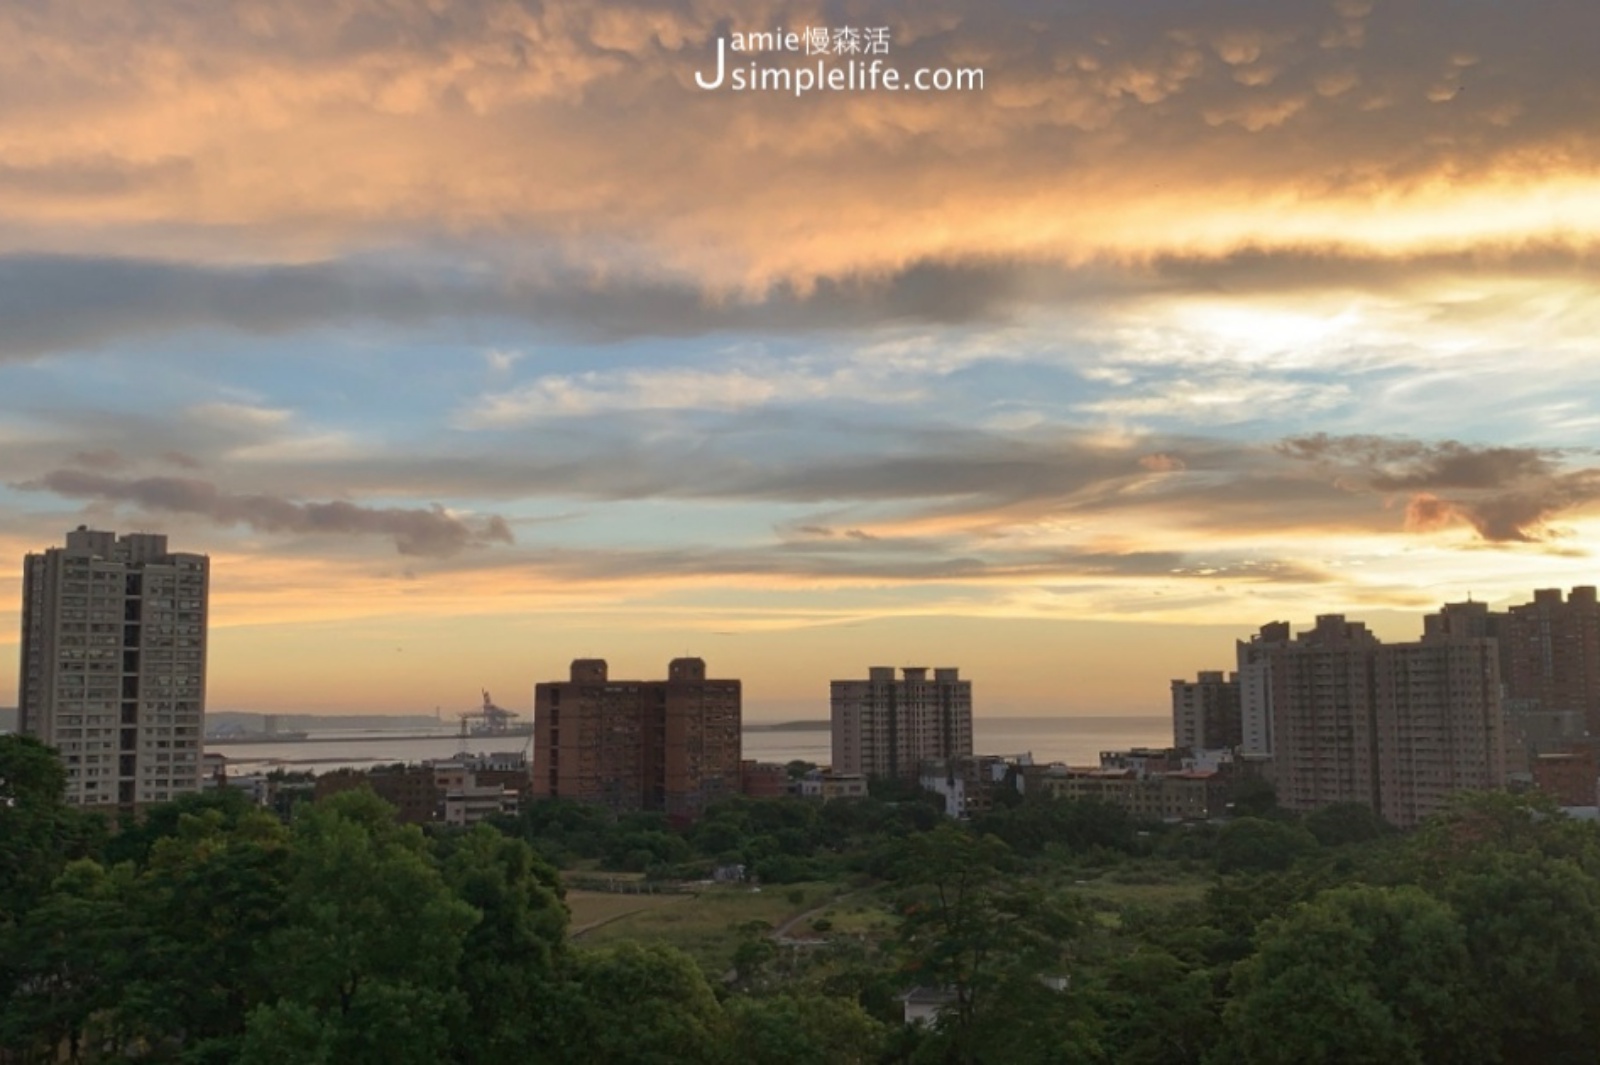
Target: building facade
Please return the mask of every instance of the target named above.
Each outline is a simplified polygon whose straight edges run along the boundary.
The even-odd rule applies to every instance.
[[[1531,602],[1509,608],[1497,624],[1507,696],[1529,712],[1547,715],[1570,715],[1575,728],[1600,736],[1600,606],[1594,586],[1575,587],[1564,599],[1560,589],[1538,589]]]
[[[1241,674],[1250,669],[1242,700],[1247,714],[1265,712],[1270,718],[1272,769],[1280,805],[1302,812],[1345,802],[1364,804],[1398,827],[1411,827],[1442,807],[1456,791],[1500,788],[1507,781],[1498,644],[1474,625],[1432,624],[1420,642],[1383,645],[1364,625],[1334,614],[1318,617],[1313,628],[1290,639],[1282,622],[1269,626],[1248,644],[1240,644]]]
[[[164,535],[95,531],[82,526],[67,534],[66,545],[25,557],[19,686],[19,729],[58,750],[67,772],[67,802],[79,805],[128,807],[169,800],[201,788],[208,627],[209,561],[205,555],[170,552]]]
[[[1377,809],[1390,824],[1412,827],[1444,807],[1454,792],[1500,788],[1506,784],[1505,742],[1498,646],[1493,638],[1436,634],[1417,643],[1384,645],[1374,654],[1375,734],[1379,769]]]
[[[1274,749],[1272,696],[1273,692],[1273,651],[1289,642],[1291,631],[1288,622],[1274,622],[1263,626],[1250,640],[1238,642],[1236,648],[1237,679],[1240,702],[1241,732],[1240,755],[1258,759],[1270,758]]]
[[[1171,682],[1171,693],[1174,745],[1193,750],[1237,749],[1243,742],[1239,675],[1228,677],[1221,671],[1202,671],[1194,682],[1176,679]]]
[[[617,811],[656,810],[679,816],[694,816],[715,800],[741,791],[742,695],[740,680],[708,679],[703,659],[683,658],[670,662],[666,681],[612,680],[605,660],[583,659],[573,661],[568,681],[539,683],[535,690],[533,798],[564,798],[599,803]]]
[[[1096,802],[1116,807],[1138,820],[1195,821],[1226,816],[1231,777],[1225,771],[1174,768],[1146,771],[1131,767],[1104,764],[1098,767],[1074,767],[1057,764],[1026,767],[1023,771],[1023,793],[1028,802],[1049,799]]]
[[[844,774],[916,780],[924,761],[955,759],[972,755],[972,681],[960,679],[958,668],[935,668],[906,668],[898,680],[892,667],[871,667],[867,680],[836,680],[831,683],[831,723],[833,771]]]

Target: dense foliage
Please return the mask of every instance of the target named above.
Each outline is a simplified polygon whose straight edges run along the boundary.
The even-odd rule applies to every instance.
[[[561,803],[539,803],[504,825],[427,832],[395,823],[389,808],[365,791],[298,808],[289,824],[226,791],[187,798],[114,830],[61,802],[62,776],[52,753],[27,738],[0,737],[0,1062],[340,1063],[1035,1062],[1129,1063],[1584,1062],[1600,1040],[1600,829],[1568,820],[1538,799],[1471,795],[1419,831],[1400,837],[1360,808],[1334,808],[1297,820],[1260,801],[1225,827],[1141,825],[1105,806],[1054,802],[1006,804],[964,826],[911,797],[814,804],[791,800],[728,800],[691,825]],[[735,866],[801,901],[806,891],[772,884],[823,881],[881,911],[882,930],[794,939],[758,922],[744,929],[725,972],[659,942],[572,940],[560,866],[688,878]],[[936,1024],[904,1024],[900,996],[916,987],[943,999]],[[1193,889],[1164,900],[1164,886]]]

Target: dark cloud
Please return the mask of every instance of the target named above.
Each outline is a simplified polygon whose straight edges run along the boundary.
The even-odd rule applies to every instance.
[[[84,469],[114,471],[126,468],[127,461],[118,451],[107,448],[91,451],[78,451],[69,456],[68,461],[71,465]]]
[[[1570,467],[1570,450],[1470,445],[1455,441],[1429,442],[1368,435],[1338,436],[1319,434],[1286,440],[1279,446],[1282,454],[1317,464],[1345,486],[1358,491],[1406,495],[1405,525],[1414,531],[1428,531],[1459,522],[1470,525],[1483,540],[1499,543],[1544,541],[1553,534],[1547,523],[1562,512],[1600,501],[1600,467]]]
[[[520,320],[582,340],[612,341],[644,336],[689,336],[722,331],[809,332],[903,323],[951,324],[1002,319],[1045,296],[1058,304],[1103,300],[1115,292],[1111,274],[1096,269],[1072,272],[1021,263],[922,263],[891,273],[820,279],[804,292],[783,283],[754,296],[719,296],[688,283],[621,277],[599,278],[577,269],[483,277],[445,259],[408,272],[357,261],[250,267],[207,266],[150,260],[16,255],[0,258],[0,360],[23,358],[196,328],[223,328],[262,335],[329,326],[374,324],[407,327],[464,318],[494,317]]]
[[[1248,584],[1296,584],[1325,582],[1329,575],[1313,567],[1266,561],[1234,561],[1205,566],[1181,551],[1142,551],[1008,550],[991,544],[987,550],[965,550],[930,540],[915,548],[909,543],[885,552],[866,545],[856,552],[798,550],[798,545],[726,550],[666,548],[652,550],[544,549],[519,554],[512,564],[562,580],[611,582],[658,578],[716,578],[747,577],[855,582],[924,583],[998,583],[1117,580],[1160,577],[1184,585],[1227,579]],[[475,570],[507,563],[489,559],[465,564]]]
[[[278,265],[224,266],[142,259],[27,255],[0,256],[0,362],[206,327],[268,336],[323,327],[386,326],[402,329],[468,319],[496,318],[520,321],[561,336],[592,342],[739,332],[797,334],[906,324],[947,325],[1006,322],[1029,310],[1075,311],[1088,316],[1155,295],[1218,294],[1232,297],[1341,288],[1391,295],[1407,286],[1444,278],[1529,277],[1600,282],[1600,248],[1549,243],[1408,254],[1360,253],[1345,247],[1251,248],[1209,256],[1155,257],[1105,255],[1069,266],[1021,257],[925,260],[894,270],[817,277],[803,289],[781,281],[755,293],[729,294],[687,281],[562,265],[486,270],[467,251],[441,251],[438,258],[403,268],[356,259]]]
[[[204,480],[164,477],[123,479],[77,470],[63,469],[12,487],[28,491],[46,491],[69,498],[132,504],[152,511],[200,515],[225,526],[243,525],[261,532],[274,533],[383,535],[393,539],[401,555],[450,556],[470,547],[514,542],[506,520],[494,515],[474,524],[449,513],[442,508],[372,508],[344,501],[303,503],[275,496],[231,494]]]
[[[147,260],[18,255],[0,257],[0,359],[27,357],[193,328],[221,328],[260,334],[373,323],[403,327],[472,317],[508,317],[584,340],[605,341],[729,332],[802,333],[908,323],[943,325],[1004,321],[1031,307],[1104,309],[1114,303],[1161,294],[1221,293],[1231,295],[1346,287],[1378,292],[1438,277],[1533,276],[1600,281],[1600,251],[1586,247],[1544,245],[1386,256],[1356,253],[1346,248],[1250,249],[1226,254],[1149,260],[1105,258],[1073,267],[1016,259],[916,263],[899,271],[821,278],[803,292],[782,282],[758,295],[722,296],[688,283],[615,275],[600,278],[580,269],[546,269],[486,278],[447,258],[407,272],[354,260],[295,265],[231,267]]]
[[[1392,295],[1409,287],[1443,279],[1473,279],[1480,282],[1486,277],[1544,278],[1554,280],[1600,282],[1600,248],[1583,239],[1536,239],[1499,242],[1480,242],[1466,248],[1383,253],[1332,243],[1269,247],[1247,246],[1212,255],[1155,255],[1138,267],[1152,290],[1242,296],[1310,291],[1348,290]]]

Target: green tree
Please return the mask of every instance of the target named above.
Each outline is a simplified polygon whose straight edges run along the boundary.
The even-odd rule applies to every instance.
[[[173,835],[157,840],[149,852],[149,865],[132,884],[129,916],[140,942],[128,968],[128,981],[119,1007],[127,1027],[140,1034],[152,1057],[159,1058],[164,1047],[191,1065],[236,1061],[249,1012],[270,997],[269,965],[260,948],[283,922],[290,836],[275,816],[249,811],[229,825],[224,811],[215,808],[181,816]]]
[[[1287,869],[1299,858],[1316,849],[1317,840],[1300,825],[1257,818],[1240,818],[1230,823],[1220,832],[1216,847],[1217,870],[1224,873],[1281,871]]]
[[[1338,803],[1318,809],[1305,817],[1303,825],[1322,846],[1331,847],[1370,842],[1394,833],[1394,829],[1364,803]]]
[[[1064,975],[1068,962],[1068,947],[1082,925],[1081,911],[1073,901],[1047,895],[1037,883],[1021,880],[1008,870],[1010,850],[995,836],[975,836],[946,821],[932,831],[908,838],[902,846],[898,871],[901,918],[898,935],[908,977],[925,986],[948,989],[956,996],[942,1029],[948,1037],[947,1059],[960,1062],[979,1060],[979,1032],[987,1015],[1005,1010],[1003,997],[996,993],[1004,986],[1031,990],[1040,976]]]
[[[445,842],[444,872],[447,883],[478,915],[465,940],[457,985],[466,1002],[456,1041],[461,1062],[472,1063],[515,1060],[548,1036],[554,1023],[550,1015],[552,992],[564,955],[568,918],[557,873],[520,840],[508,838],[482,824],[467,833]]]
[[[284,1029],[332,1048],[333,1061],[431,1064],[445,1057],[449,1045],[448,1020],[460,1007],[456,977],[466,938],[480,914],[450,892],[418,828],[395,824],[392,809],[366,789],[339,794],[304,811],[293,827],[283,923],[268,941],[275,1001],[250,1016],[249,1046],[261,1046],[271,1033]],[[320,1036],[308,1026],[308,1016],[320,1022]]]
[[[1512,1063],[1572,1063],[1593,1061],[1595,1047],[1600,1045],[1600,1006],[1591,990],[1600,985],[1600,880],[1569,858],[1494,848],[1477,853],[1467,865],[1452,872],[1438,890],[1455,908],[1463,925],[1483,1019],[1493,1028],[1501,1062]]]
[[[1120,1065],[1185,1065],[1200,1062],[1217,1040],[1221,1003],[1215,996],[1211,971],[1183,961],[1160,948],[1143,947],[1113,960],[1101,974],[1100,1011],[1105,1021],[1104,1044],[1118,1049],[1115,1059]]]
[[[68,865],[43,901],[3,934],[0,953],[7,959],[5,998],[0,1013],[0,1047],[14,1048],[38,1056],[38,1060],[55,1061],[58,1048],[64,1048],[69,1062],[85,1061],[86,1047],[117,1049],[128,1040],[117,1024],[114,1010],[136,942],[127,908],[127,869],[111,873],[92,860],[81,859]]]
[[[560,1009],[564,1024],[551,1059],[577,1065],[675,1065],[682,1062],[717,1064],[730,1058],[728,1021],[698,966],[686,954],[661,944],[624,943],[605,949],[573,953],[572,981]]]
[[[793,993],[760,998],[734,997],[726,1003],[738,1060],[746,1065],[790,1065],[795,1062],[827,1062],[842,1065],[866,1065],[879,1060],[885,1048],[888,1030],[852,1000],[815,994]]]
[[[40,902],[70,860],[91,856],[99,849],[104,837],[103,819],[65,805],[65,770],[55,752],[31,736],[0,734],[0,926],[17,919]]]
[[[1386,888],[1353,886],[1328,891],[1261,929],[1256,954],[1235,967],[1231,985],[1233,997],[1225,1010],[1226,1034],[1223,1058],[1258,1065],[1399,1065],[1484,1059],[1484,1041],[1470,982],[1466,932],[1448,906],[1415,887]]]

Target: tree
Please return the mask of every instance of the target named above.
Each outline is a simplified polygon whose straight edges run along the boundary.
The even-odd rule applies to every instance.
[[[1501,1062],[1514,1063],[1571,1063],[1593,1061],[1595,1047],[1600,1045],[1600,1006],[1591,990],[1600,984],[1600,882],[1571,859],[1495,848],[1485,850],[1451,873],[1436,889],[1456,910],[1465,931],[1475,988],[1485,1022],[1491,1026]]]
[[[1105,1019],[1104,1044],[1118,1048],[1118,1065],[1183,1065],[1200,1061],[1217,1039],[1221,1004],[1214,993],[1211,973],[1158,948],[1141,947],[1110,962],[1102,976],[1100,1011]]]
[[[239,1057],[247,1016],[271,995],[270,964],[261,949],[284,919],[289,855],[289,833],[274,816],[257,811],[246,812],[230,825],[223,810],[214,808],[180,816],[174,835],[157,840],[150,850],[148,867],[132,882],[128,917],[139,938],[119,1008],[127,1025],[148,1047],[181,1049],[186,1063],[231,1062]]]
[[[1353,886],[1328,891],[1261,929],[1257,953],[1235,967],[1231,984],[1233,998],[1226,1008],[1225,1054],[1251,1065],[1423,1065],[1428,1062],[1484,1060],[1484,1042],[1470,983],[1466,932],[1448,906],[1415,887],[1386,888]]]
[[[551,991],[564,956],[568,920],[558,874],[522,841],[506,837],[481,824],[468,833],[446,840],[443,867],[447,884],[479,915],[466,937],[457,983],[465,1001],[456,1041],[462,1061],[470,1063],[515,1060],[548,1034],[554,1023],[550,1015]]]
[[[1061,975],[1067,963],[1067,948],[1081,926],[1081,912],[1073,901],[1051,897],[1036,885],[1007,874],[1009,848],[994,836],[975,836],[947,822],[934,830],[905,840],[902,847],[897,879],[902,891],[899,941],[908,975],[922,985],[953,990],[956,999],[943,1027],[949,1038],[948,1056],[955,1061],[977,1061],[979,1028],[987,1014],[1001,1010],[1004,1001],[997,991],[1004,986],[1031,988],[1039,976]]]
[[[115,875],[90,859],[70,862],[42,902],[27,913],[18,924],[1,932],[0,953],[7,961],[4,1005],[0,1012],[0,1046],[28,1050],[54,1062],[59,1048],[66,1048],[68,1062],[81,1062],[85,1047],[123,1044],[113,1013],[137,937],[133,935],[126,908],[127,876]]]
[[[681,1062],[720,1063],[730,1057],[728,1021],[698,966],[686,954],[661,944],[642,945],[632,942],[600,950],[576,952],[573,957],[572,981],[559,1010],[564,1022],[553,1050],[554,1060],[580,1065],[674,1065]]]
[[[868,1065],[879,1060],[886,1042],[887,1028],[870,1016],[853,1000],[812,994],[783,994],[764,998],[734,997],[726,1004],[739,1061],[748,1065],[789,1065],[794,1062],[827,1062],[842,1065]]]
[[[69,861],[95,853],[105,833],[101,818],[67,806],[64,800],[66,774],[56,752],[31,736],[0,734],[0,925],[17,920],[41,901]]]
[[[1281,871],[1288,868],[1300,857],[1316,849],[1317,840],[1300,825],[1257,818],[1240,818],[1227,825],[1219,834],[1216,849],[1217,870],[1224,873]]]
[[[480,914],[449,891],[419,829],[394,823],[393,809],[365,789],[339,794],[304,811],[293,827],[283,923],[268,942],[275,1002],[251,1014],[247,1036],[251,1046],[270,1045],[271,1033],[284,1031],[331,1048],[332,1060],[427,1064],[441,1059],[449,1048],[448,1019],[460,1008],[456,973],[468,932]],[[316,1018],[321,1035],[311,1029],[309,1018]]]
[[[785,767],[788,777],[792,781],[801,779],[808,773],[818,768],[817,763],[796,759],[786,763]]]
[[[1393,833],[1395,829],[1380,817],[1365,803],[1338,803],[1315,810],[1304,818],[1303,825],[1322,846],[1330,847],[1371,842]]]

